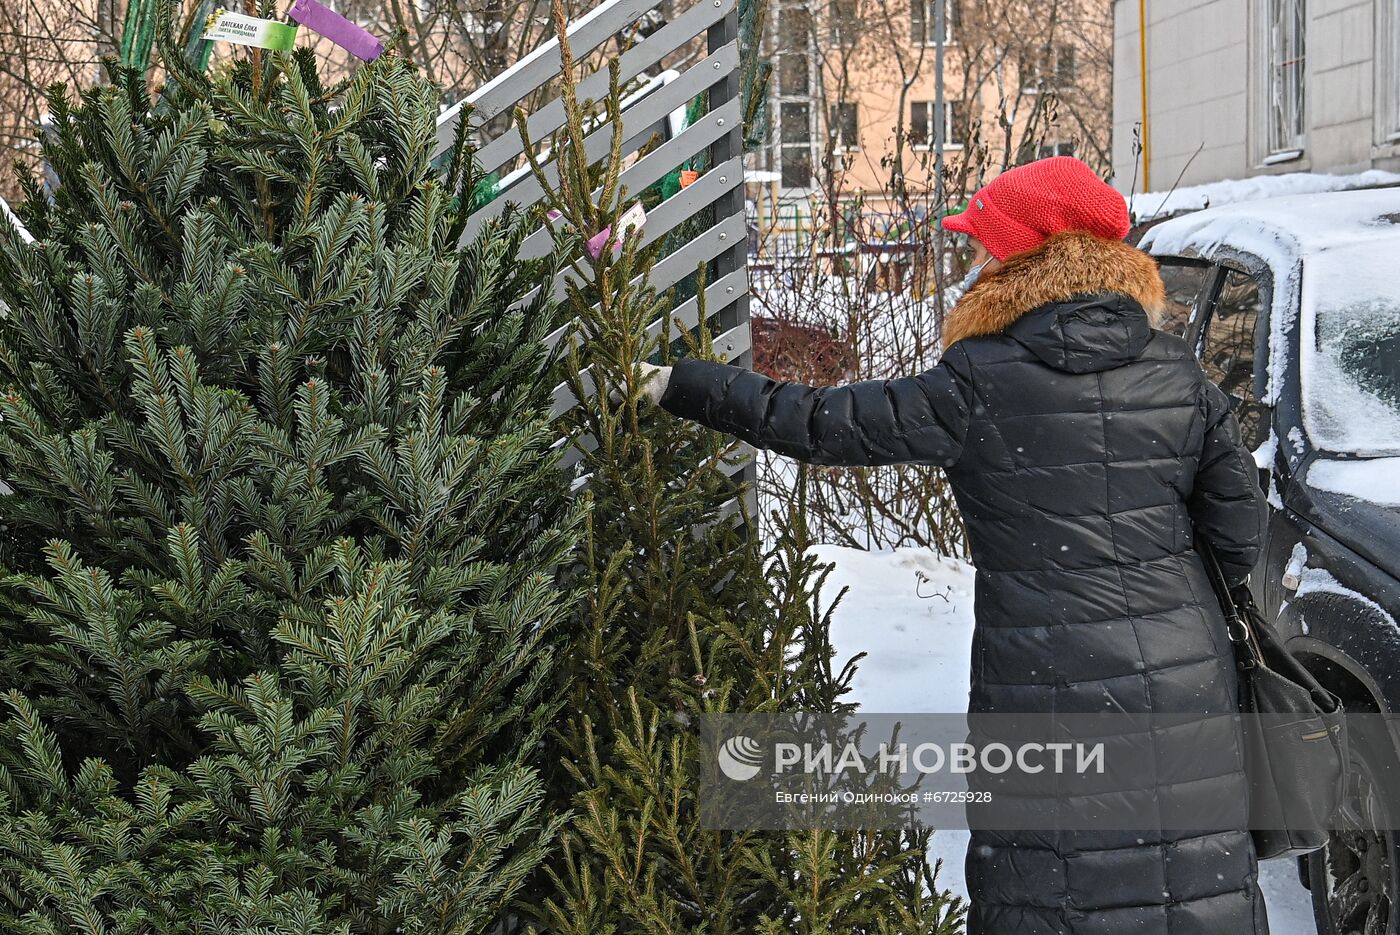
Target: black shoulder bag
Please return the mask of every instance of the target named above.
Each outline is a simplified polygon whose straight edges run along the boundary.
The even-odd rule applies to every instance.
[[[1302,855],[1326,845],[1330,820],[1340,803],[1347,760],[1346,739],[1342,703],[1287,651],[1258,608],[1246,586],[1230,588],[1211,545],[1199,534],[1195,541],[1226,619],[1238,669],[1247,776],[1250,785],[1250,829],[1259,859]]]

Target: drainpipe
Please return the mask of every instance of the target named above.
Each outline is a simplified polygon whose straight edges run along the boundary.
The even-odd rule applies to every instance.
[[[946,0],[934,0],[935,56],[935,98],[934,115],[935,181],[936,189],[935,212],[947,214],[947,191],[945,173],[945,152],[948,121],[944,79],[947,15]],[[936,297],[940,314],[943,307],[944,232],[941,217],[932,218],[935,241],[934,259],[938,266],[934,276]],[[912,216],[906,216],[912,241],[914,226]],[[915,265],[911,263],[911,277]],[[913,0],[923,4],[924,0]],[[925,6],[925,18],[928,11]]]
[[[934,0],[933,6],[935,38],[935,125],[934,129],[935,171],[938,198],[942,199],[944,194],[944,166],[947,120],[944,81],[944,62],[946,19],[946,0]]]
[[[1138,0],[1138,8],[1140,25],[1139,34],[1141,111],[1142,117],[1141,123],[1143,166],[1143,192],[1152,191],[1150,184],[1150,170],[1151,158],[1149,124],[1148,92],[1147,50],[1146,35],[1147,31],[1146,0]]]

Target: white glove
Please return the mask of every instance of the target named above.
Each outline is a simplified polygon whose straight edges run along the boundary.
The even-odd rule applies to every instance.
[[[643,362],[639,364],[644,384],[641,391],[641,396],[653,405],[658,405],[667,388],[672,370],[671,366],[656,366]]]
[[[640,400],[657,406],[667,387],[671,372],[671,366],[655,366],[642,361],[638,365],[643,383],[640,394]],[[622,386],[613,386],[609,393],[609,400],[615,405],[620,404],[623,400]]]

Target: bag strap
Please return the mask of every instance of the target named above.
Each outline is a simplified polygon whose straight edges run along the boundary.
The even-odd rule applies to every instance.
[[[1213,547],[1206,537],[1197,533],[1195,537],[1195,548],[1202,558],[1226,621],[1228,634],[1236,648],[1238,665],[1242,669],[1251,669],[1261,664],[1262,654],[1257,637],[1250,625],[1248,615],[1243,613],[1230,588]]]

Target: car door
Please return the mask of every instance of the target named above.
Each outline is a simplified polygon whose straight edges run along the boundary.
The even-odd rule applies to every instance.
[[[1153,328],[1177,336],[1185,336],[1191,325],[1199,318],[1203,301],[1208,297],[1208,288],[1215,269],[1210,262],[1202,259],[1176,256],[1156,256],[1160,274],[1166,289],[1166,300],[1163,310],[1153,321]]]
[[[1267,385],[1268,357],[1267,311],[1272,279],[1266,266],[1252,269],[1233,265],[1220,265],[1210,280],[1208,298],[1198,319],[1194,346],[1207,374],[1224,392],[1239,423],[1243,441],[1251,452],[1268,453],[1263,448],[1271,436],[1270,409],[1262,402]]]
[[[1284,519],[1278,508],[1282,505],[1275,470],[1273,412],[1264,401],[1268,383],[1269,313],[1273,283],[1272,271],[1261,261],[1247,260],[1216,263],[1207,275],[1196,314],[1191,318],[1185,337],[1196,352],[1208,377],[1223,390],[1239,423],[1243,443],[1255,456],[1261,488],[1267,491],[1271,512],[1261,555],[1269,555],[1268,543],[1280,530]],[[1277,607],[1278,597],[1266,575],[1254,575],[1250,581],[1257,598],[1270,614]]]

